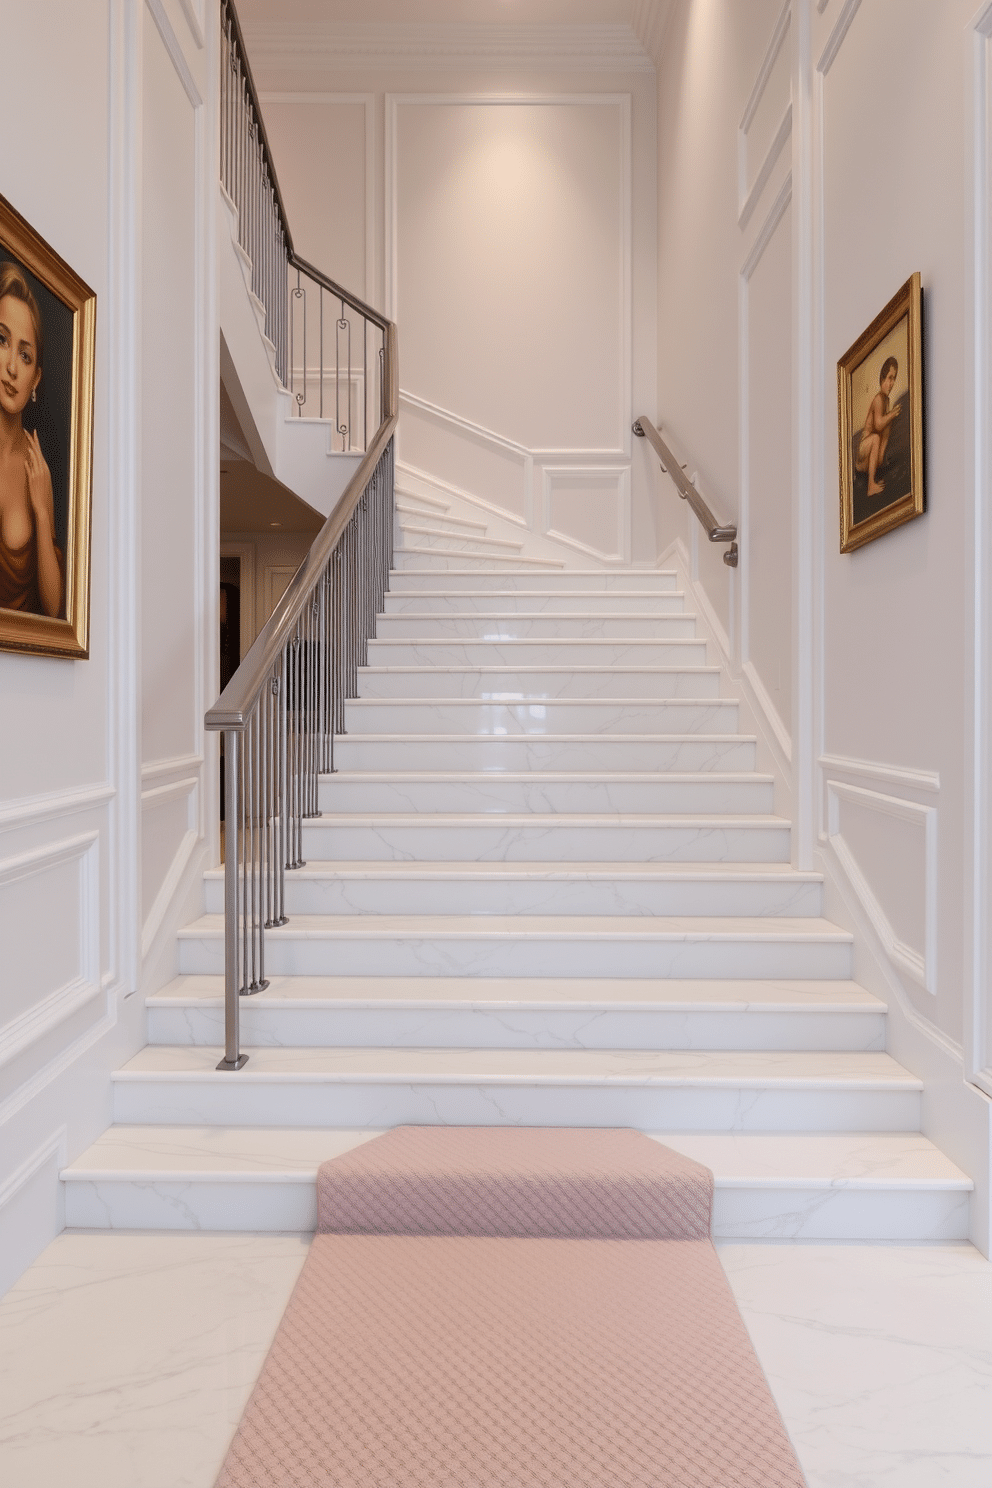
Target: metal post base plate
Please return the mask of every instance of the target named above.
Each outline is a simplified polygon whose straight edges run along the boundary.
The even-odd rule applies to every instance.
[[[224,1059],[215,1067],[219,1071],[234,1071],[239,1070],[247,1063],[248,1059],[247,1054],[241,1054],[236,1061],[230,1062]]]

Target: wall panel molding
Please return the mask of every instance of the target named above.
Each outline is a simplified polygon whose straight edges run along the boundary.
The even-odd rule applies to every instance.
[[[141,789],[142,817],[148,812],[184,800],[187,806],[186,827],[142,926],[141,949],[142,959],[146,958],[165,920],[174,896],[179,888],[199,837],[200,803],[200,774]],[[161,770],[162,763],[158,762],[151,768]],[[165,762],[167,769],[174,762]]]
[[[203,104],[203,99],[182,47],[161,0],[144,0],[154,21],[170,60],[193,108],[197,109]]]
[[[630,465],[595,465],[542,463],[540,469],[543,477],[541,531],[550,538],[568,545],[602,562],[629,564],[631,549]],[[569,531],[561,523],[561,509],[556,513],[556,495],[567,501],[563,493],[568,489],[601,493],[608,492],[613,496],[614,506],[610,548],[605,548],[580,537],[578,530]]]
[[[108,783],[87,787],[73,788],[20,799],[0,807],[0,831],[36,826],[47,820],[66,817],[102,807],[112,800],[116,794],[114,786]]]
[[[786,0],[761,63],[737,130],[738,174],[738,220],[741,227],[745,226],[755,208],[791,130],[791,102],[787,101],[784,115],[766,151],[761,164],[752,176],[749,158],[749,135],[759,108],[765,95],[771,76],[788,34],[792,18],[792,0]]]
[[[861,4],[861,0],[846,0],[843,8],[828,38],[817,64],[817,72],[825,77],[836,59]]]
[[[0,1028],[0,1066],[5,1065],[23,1050],[56,1028],[100,992],[100,908],[99,833],[95,830],[29,850],[0,860],[0,893],[11,886],[68,864],[77,864],[76,884],[79,924],[76,952],[76,974],[64,985],[54,988]]]
[[[201,49],[205,46],[205,19],[204,8],[205,0],[179,0],[185,18],[197,47]]]
[[[938,870],[937,849],[938,807],[827,777],[825,784],[827,799],[826,839],[862,906],[892,964],[913,982],[935,995],[937,987]],[[922,947],[910,946],[898,936],[869,878],[843,834],[841,818],[842,803],[910,823],[923,833],[924,869]]]

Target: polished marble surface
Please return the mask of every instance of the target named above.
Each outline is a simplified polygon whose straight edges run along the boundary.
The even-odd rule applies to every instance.
[[[57,1239],[0,1304],[0,1481],[21,1488],[210,1488],[306,1253],[307,1236],[93,1234],[68,1232]],[[968,1245],[719,1244],[720,1256],[811,1488],[987,1488],[992,1478],[992,1265]]]

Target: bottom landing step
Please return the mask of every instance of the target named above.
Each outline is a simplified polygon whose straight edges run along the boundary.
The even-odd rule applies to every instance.
[[[968,1238],[971,1180],[919,1133],[659,1134],[649,1134],[710,1167],[715,1173],[714,1235],[718,1238],[803,1238],[823,1240],[952,1240]],[[316,1171],[320,1163],[378,1135],[377,1131],[118,1126],[112,1128],[63,1172],[67,1227],[102,1229],[310,1231],[316,1226]]]

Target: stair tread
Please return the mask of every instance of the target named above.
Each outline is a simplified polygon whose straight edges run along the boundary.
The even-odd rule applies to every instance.
[[[516,827],[530,825],[546,829],[550,825],[580,825],[591,830],[599,826],[608,827],[622,826],[647,829],[667,825],[713,830],[745,827],[780,830],[790,828],[789,819],[768,813],[647,813],[485,812],[472,813],[410,812],[388,812],[324,813],[305,820],[305,824],[326,826],[389,825],[447,826],[460,825],[475,827],[485,824]]]
[[[542,783],[591,784],[671,784],[702,783],[725,784],[754,783],[769,785],[774,783],[774,776],[753,771],[722,772],[716,771],[676,772],[652,771],[623,772],[613,771],[541,771],[539,778]],[[336,782],[379,783],[464,783],[490,786],[496,783],[534,782],[535,771],[445,771],[407,770],[369,771],[348,769],[318,776],[322,785]]]
[[[972,1190],[973,1182],[920,1133],[647,1134],[711,1168],[717,1187],[826,1187]],[[195,1127],[140,1127],[120,1125],[112,1127],[61,1173],[67,1182],[152,1178],[162,1181],[315,1181],[318,1165],[381,1134],[375,1130]]]
[[[697,882],[725,881],[822,884],[823,875],[814,871],[801,871],[781,863],[727,864],[719,861],[684,864],[667,862],[619,863],[595,862],[581,863],[514,861],[434,861],[310,860],[302,868],[291,870],[291,881],[321,879],[390,879],[443,881],[471,879],[492,882],[523,880],[545,882],[567,881],[650,882],[658,879]],[[221,866],[205,870],[204,878],[211,881],[223,880],[225,869]]]
[[[690,1086],[804,1089],[920,1091],[924,1084],[885,1053],[854,1051],[698,1051],[535,1049],[257,1047],[245,1046],[250,1060],[236,1077],[243,1084],[275,1080],[474,1085],[480,1082],[515,1085],[646,1086]],[[228,1084],[235,1076],[215,1068],[223,1049],[199,1045],[147,1045],[112,1076],[117,1083],[186,1077]]]
[[[785,1011],[885,1013],[885,1003],[853,981],[668,979],[649,980],[508,978],[360,977],[272,975],[269,986],[241,1006],[250,1008],[269,1003],[353,1007],[491,1008],[496,1010],[667,1011]],[[148,1006],[200,1005],[223,1000],[223,976],[200,973],[179,975],[146,1001]]]
[[[813,941],[853,944],[852,934],[821,918],[634,916],[494,916],[377,915],[293,915],[286,924],[267,931],[269,941],[321,938],[503,939],[522,940],[569,939],[596,941],[607,937],[643,941],[711,941],[748,939],[766,942],[789,943]],[[203,915],[179,931],[181,940],[223,935],[224,916]]]

